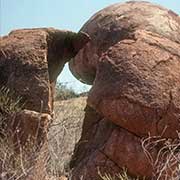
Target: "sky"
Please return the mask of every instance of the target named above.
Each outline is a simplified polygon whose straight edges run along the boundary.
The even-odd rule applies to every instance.
[[[24,28],[45,27],[52,27],[60,29],[66,29],[78,32],[83,25],[93,14],[107,6],[119,2],[125,2],[125,0],[0,0],[0,36],[8,34],[11,30],[16,29]],[[76,80],[70,72],[67,65],[66,65],[63,71],[58,78],[58,81],[72,88],[78,92],[85,91],[91,87],[83,84]],[[148,0],[149,2],[153,2],[157,4],[161,5],[176,12],[176,13],[180,14],[180,0]]]

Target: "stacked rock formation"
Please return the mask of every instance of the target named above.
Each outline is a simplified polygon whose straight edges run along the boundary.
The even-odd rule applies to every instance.
[[[108,7],[98,12],[82,27],[81,31],[88,33],[92,39],[76,56],[70,63],[70,68],[73,74],[80,80],[88,84],[92,84],[92,88],[90,91],[87,102],[86,115],[84,121],[82,136],[76,147],[74,157],[71,163],[71,168],[73,168],[73,174],[72,179],[75,180],[79,177],[89,180],[99,179],[98,170],[103,173],[109,173],[113,175],[120,172],[122,168],[127,168],[128,172],[133,176],[137,176],[151,178],[154,172],[154,168],[146,153],[142,145],[142,139],[149,137],[159,137],[174,140],[178,139],[178,133],[180,130],[180,17],[173,12],[162,7],[145,2],[129,2],[122,4],[118,3]],[[157,154],[162,148],[162,144],[155,145],[149,151],[154,162],[157,158]],[[158,159],[159,163],[166,160],[168,156]],[[171,170],[165,168],[164,171],[171,173]]]
[[[11,112],[6,113],[6,118],[4,123],[8,131],[13,133],[7,136],[13,140],[15,150],[18,154],[21,147],[33,158],[33,162],[36,155],[34,153],[34,148],[37,148],[36,152],[40,152],[39,151],[43,145],[46,142],[47,132],[49,125],[52,120],[53,110],[53,104],[54,90],[57,76],[59,75],[63,68],[65,63],[75,56],[80,49],[89,41],[89,36],[84,33],[76,33],[64,30],[64,31],[51,28],[38,28],[34,29],[25,29],[12,31],[8,36],[1,37],[0,42],[0,88],[6,89],[13,94],[14,99],[20,96],[20,100],[19,104],[23,105],[21,110],[17,112]],[[39,176],[43,180],[45,173],[41,172],[37,172]],[[0,106],[0,115],[5,113]],[[0,127],[0,135],[1,133],[2,127]],[[34,179],[29,177],[26,179]],[[3,134],[5,131],[3,128]],[[32,172],[31,176],[34,176]]]

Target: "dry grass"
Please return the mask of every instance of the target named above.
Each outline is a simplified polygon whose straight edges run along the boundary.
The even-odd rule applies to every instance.
[[[17,144],[14,144],[13,141],[14,132],[10,131],[10,130],[7,126],[8,117],[11,116],[13,120],[13,114],[21,110],[23,106],[20,103],[21,98],[14,98],[14,94],[10,92],[7,88],[4,87],[0,89],[0,178],[4,180],[9,179],[20,179],[23,175],[27,174],[26,173],[25,169],[29,166],[26,166],[27,163],[26,163],[28,159],[25,156],[25,154],[21,147],[19,156],[14,150],[14,147],[18,146],[18,141]],[[27,160],[25,162],[24,158],[25,159]]]
[[[157,180],[179,180],[180,174],[180,132],[178,135],[179,138],[173,140],[173,139],[162,138],[162,136],[150,136],[142,141],[142,146],[144,150],[144,152],[148,158],[153,168],[153,178],[155,178]],[[157,155],[156,159],[152,158],[154,157],[153,154],[151,150],[155,148],[158,149]]]
[[[98,173],[99,175],[102,180],[139,180],[139,178],[134,178],[130,177],[127,173],[127,171],[125,168],[122,172],[117,174],[112,177],[111,175],[104,173],[106,174],[102,174],[99,170]],[[142,179],[145,180],[145,179],[146,178]]]
[[[86,104],[86,97],[82,97],[78,98],[74,98],[69,100],[63,101],[56,101],[55,104],[55,118],[51,126],[50,130],[48,134],[48,142],[50,155],[50,159],[49,163],[50,167],[49,169],[53,175],[57,176],[64,175],[68,175],[69,171],[69,162],[73,153],[74,147],[80,138],[81,133],[82,129],[82,125],[84,116],[84,108]]]
[[[13,148],[15,145],[12,140],[13,132],[7,131],[4,125],[8,114],[18,111],[22,108],[18,105],[20,100],[14,100],[7,89],[3,88],[0,92],[0,167],[0,179],[5,180],[23,180],[32,178],[32,180],[59,180],[61,175],[65,175],[69,176],[69,162],[73,152],[74,147],[80,137],[81,133],[84,114],[83,110],[86,104],[86,97],[75,98],[73,99],[59,102],[55,102],[55,114],[56,116],[54,121],[47,136],[48,140],[40,150],[35,147],[31,144],[27,145],[25,149],[20,147],[20,153],[16,153]],[[174,140],[161,138],[162,137],[148,137],[142,141],[142,146],[146,155],[151,163],[154,170],[153,173],[153,180],[179,180],[180,174],[180,135],[178,139]],[[99,177],[103,180],[138,180],[138,178],[130,178],[127,173],[127,171],[123,171],[122,173],[118,174],[113,177],[107,174],[99,172]],[[154,160],[150,150],[160,145],[162,147],[159,149],[157,158]],[[29,152],[29,146],[31,151],[31,155],[27,154],[27,148]],[[38,150],[38,156],[34,156],[36,155]]]
[[[28,141],[25,146],[21,146],[19,141],[14,142],[14,139],[16,132],[13,132],[11,128],[9,126],[14,123],[13,122],[16,113],[22,110],[23,106],[20,102],[21,98],[17,97],[11,92],[6,88],[4,87],[0,89],[0,179],[5,180],[17,180],[26,179],[26,178],[32,171],[34,167],[34,165],[36,161],[37,156],[36,155],[39,150],[39,147],[35,146],[31,141]]]
[[[0,140],[0,179],[5,180],[22,180],[26,179],[39,180],[46,180],[44,179],[53,180],[59,180],[61,176],[65,174],[68,175],[69,172],[68,163],[73,152],[74,146],[79,139],[81,132],[82,122],[84,114],[83,110],[86,103],[86,98],[73,99],[61,102],[55,102],[55,112],[56,116],[54,121],[51,125],[50,130],[47,136],[48,141],[41,148],[38,148],[29,142],[25,146],[21,147],[20,144],[14,144],[13,140],[14,132],[8,130],[4,127],[7,123],[7,118],[10,114],[13,120],[13,114],[21,110],[21,106],[19,106],[19,100],[14,100],[10,94],[8,89],[4,88],[0,92],[0,133],[1,131]],[[14,147],[18,145],[20,152],[14,151]]]

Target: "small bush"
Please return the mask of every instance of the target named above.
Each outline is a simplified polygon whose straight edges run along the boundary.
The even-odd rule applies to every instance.
[[[78,95],[72,88],[69,88],[65,85],[61,83],[58,83],[56,87],[55,100],[65,100],[77,97],[79,97],[79,93]]]

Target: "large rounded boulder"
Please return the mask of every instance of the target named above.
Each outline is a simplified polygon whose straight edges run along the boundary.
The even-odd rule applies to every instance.
[[[129,2],[122,4],[115,4],[100,11],[96,14],[83,26],[81,30],[89,34],[92,39],[78,54],[75,59],[71,62],[70,67],[74,75],[86,83],[93,84],[93,88],[91,89],[88,101],[89,105],[117,124],[141,136],[150,132],[157,134],[161,133],[166,128],[164,135],[168,137],[173,137],[177,136],[176,130],[180,128],[179,123],[180,113],[180,101],[179,97],[180,93],[180,17],[171,11],[155,5],[145,2]]]
[[[180,130],[180,17],[172,11],[147,2],[133,2],[122,3],[117,3],[102,10],[97,13],[83,26],[81,30],[89,34],[92,40],[82,49],[70,63],[70,68],[73,74],[81,81],[93,85],[88,97],[87,106],[101,117],[96,117],[87,111],[84,126],[84,131],[75,152],[75,157],[71,164],[77,165],[74,171],[75,176],[80,172],[85,174],[86,179],[90,179],[95,178],[93,174],[96,168],[101,166],[110,172],[114,169],[126,167],[132,175],[151,177],[153,167],[148,163],[146,157],[142,155],[143,150],[141,144],[141,138],[145,138],[148,136],[160,136],[166,138],[176,139]],[[142,166],[139,166],[140,161],[134,161],[137,159],[141,160]],[[153,153],[155,159],[157,153]],[[155,147],[154,151],[159,152]],[[111,126],[106,123],[111,123]],[[104,158],[104,164],[102,163]]]

